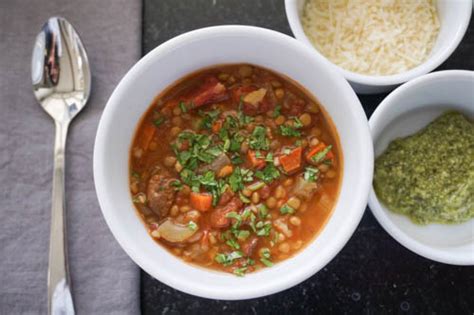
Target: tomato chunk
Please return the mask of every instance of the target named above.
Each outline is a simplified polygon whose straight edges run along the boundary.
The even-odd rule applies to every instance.
[[[248,159],[251,164],[252,167],[258,169],[265,167],[266,163],[263,157],[263,153],[261,158],[257,158],[256,153],[256,152],[252,150],[248,150],[248,154],[247,152]]]

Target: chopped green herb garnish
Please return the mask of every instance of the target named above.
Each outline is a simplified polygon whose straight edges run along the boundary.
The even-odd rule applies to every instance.
[[[230,265],[236,260],[243,257],[243,253],[239,251],[233,251],[232,253],[226,254],[220,253],[215,256],[215,261],[226,266]]]
[[[281,113],[281,107],[283,107],[279,104],[277,104],[272,114],[273,119],[274,118],[278,117]]]
[[[308,166],[308,168],[307,166],[303,175],[304,180],[309,181],[316,182],[318,179],[319,173],[319,169],[314,167]]]
[[[176,180],[175,180],[171,183],[171,187],[172,186],[174,187],[176,191],[178,191],[182,189],[183,185],[181,182],[182,181]]]
[[[313,156],[311,158],[312,161],[316,163],[318,163],[323,162],[326,158],[327,154],[329,153],[332,148],[332,145],[328,145],[328,146],[324,148],[324,149],[317,153]]]
[[[283,214],[292,214],[296,211],[294,209],[287,204],[284,204],[280,209],[280,213]]]
[[[188,224],[188,228],[193,231],[196,231],[198,229],[198,225],[193,221],[189,221]]]
[[[294,128],[298,129],[303,127],[303,125],[301,121],[298,117],[294,117],[293,120],[295,121],[294,126]]]
[[[240,102],[238,106],[238,118],[240,126],[244,126],[250,123],[254,120],[253,117],[245,115],[242,110],[243,102],[243,97],[241,97]]]
[[[179,105],[180,108],[183,113],[186,113],[187,112],[187,108],[185,103],[184,102],[180,102]]]
[[[240,245],[239,244],[236,240],[231,238],[232,239],[228,239],[226,242],[227,245],[234,249],[240,249]]]
[[[140,174],[137,172],[132,170],[131,172],[131,176],[136,177],[134,178],[140,179]]]
[[[254,232],[256,233],[257,231],[256,225],[255,222],[256,224],[256,219],[257,219],[254,213],[250,211],[249,217],[250,219],[249,225],[253,231]]]
[[[243,162],[243,161],[241,157],[239,156],[241,155],[236,154],[235,155],[231,157],[231,160],[232,164],[236,165],[244,163]]]
[[[257,236],[269,236],[271,231],[272,225],[270,221],[264,222],[261,221],[256,224],[257,232],[256,231]]]
[[[281,135],[291,137],[299,137],[301,136],[301,132],[290,126],[284,125],[280,125],[279,128]]]
[[[246,230],[237,230],[234,234],[238,240],[244,241],[245,240],[250,236],[250,232]]]
[[[205,174],[201,175],[198,176],[198,179],[201,184],[205,186],[216,186],[217,184],[215,177],[215,175],[213,171],[207,171]]]
[[[254,172],[252,170],[248,169],[246,169],[242,168],[241,171],[243,177],[243,181],[246,182],[251,182],[255,179],[253,178]]]
[[[255,173],[255,177],[256,177],[264,181],[265,183],[269,183],[280,176],[280,173],[276,167],[272,164],[267,164],[263,170],[260,170]]]
[[[227,152],[228,152],[231,145],[231,141],[229,139],[225,139],[223,144],[222,147],[222,151]]]
[[[303,127],[303,125],[299,118],[295,117],[293,117],[294,122],[293,126],[285,125],[280,125],[279,128],[281,135],[291,137],[299,137],[301,136],[301,132],[297,130]]]
[[[187,185],[191,187],[192,191],[199,192],[202,185],[205,189],[212,194],[213,198],[212,202],[213,206],[217,205],[221,195],[224,193],[227,188],[227,186],[223,180],[217,180],[213,171],[209,171],[202,175],[197,175],[192,171],[188,169],[183,169],[180,173],[181,180]]]
[[[264,265],[268,267],[272,267],[273,265],[273,263],[269,260],[265,258],[261,258],[260,260]]]
[[[233,192],[236,192],[241,190],[244,188],[242,174],[241,169],[240,167],[236,167],[231,175],[229,176],[228,180],[230,187]]]
[[[245,139],[245,138],[242,134],[238,133],[235,133],[229,143],[229,150],[232,152],[236,152],[240,151],[241,145],[241,144]]]
[[[252,208],[250,207],[246,207],[242,213],[241,215],[243,220],[244,220],[248,219],[253,212],[252,213]]]
[[[216,157],[223,153],[221,149],[217,146],[212,146],[214,147],[211,147],[205,151],[206,153],[211,155],[215,157]]]
[[[153,122],[156,127],[158,127],[166,120],[165,117],[162,116],[160,117]]]
[[[328,166],[332,165],[332,160],[331,159],[327,159],[323,161],[322,164],[328,165]]]
[[[244,276],[246,271],[247,271],[248,267],[242,267],[234,269],[233,273],[238,276],[242,277]]]
[[[263,204],[258,204],[260,205],[257,205],[258,214],[261,219],[265,219],[266,218],[268,214],[268,210],[267,206]]]
[[[242,222],[242,216],[237,213],[233,211],[226,215],[226,218],[235,219],[235,223],[233,224],[233,228],[236,229],[238,229],[240,226]]]
[[[265,258],[270,259],[271,257],[271,253],[269,249],[265,247],[263,248],[261,248],[259,253],[262,258]]]
[[[223,128],[228,129],[232,131],[238,131],[239,126],[239,122],[237,118],[236,119],[233,115],[229,115],[227,116],[226,116]]]
[[[265,158],[265,161],[268,162],[272,163],[274,162],[274,158],[272,153],[270,151]]]
[[[205,112],[204,112],[200,110],[199,113],[203,118],[201,121],[200,128],[203,129],[211,129],[213,124],[220,114],[220,111],[216,109],[216,110]]]
[[[249,144],[250,148],[257,150],[268,150],[269,148],[269,141],[266,136],[266,128],[262,126],[256,126],[253,131],[251,136],[249,140]]]
[[[178,136],[177,142],[180,144],[187,140],[189,149],[184,151],[179,151],[174,144],[173,149],[174,150],[179,162],[184,168],[188,168],[192,170],[196,169],[199,163],[210,163],[223,151],[217,146],[211,147],[211,142],[210,138],[206,135],[202,134],[198,134],[188,131],[182,131]]]
[[[263,248],[261,249],[260,249],[259,253],[261,257],[260,261],[265,265],[268,267],[274,266],[272,265],[274,264],[270,261],[271,257],[271,253],[269,249],[267,248]]]

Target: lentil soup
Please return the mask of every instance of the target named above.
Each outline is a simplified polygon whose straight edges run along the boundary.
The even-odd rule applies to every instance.
[[[130,155],[130,188],[134,204],[151,236],[173,254],[188,262],[205,267],[233,273],[239,276],[272,265],[293,255],[314,239],[330,216],[338,196],[342,174],[342,157],[336,131],[326,113],[309,93],[288,78],[261,67],[245,64],[215,66],[190,74],[172,85],[157,97],[140,122],[133,140]]]

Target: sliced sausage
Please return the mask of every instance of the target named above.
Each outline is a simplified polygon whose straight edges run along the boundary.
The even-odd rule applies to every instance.
[[[165,217],[168,214],[169,210],[173,203],[175,196],[176,192],[173,186],[171,184],[176,180],[169,176],[161,174],[156,174],[151,177],[148,183],[147,191],[147,195],[148,205],[154,213],[158,215],[161,218]]]
[[[242,201],[238,198],[234,197],[231,201],[224,206],[218,207],[212,212],[210,218],[211,226],[215,228],[224,228],[229,226],[231,221],[230,219],[226,217],[228,213],[233,212],[233,211],[237,212],[239,208],[243,205]]]
[[[228,97],[227,88],[214,77],[211,76],[206,78],[203,83],[198,89],[191,97],[191,101],[194,107],[199,107],[208,104],[215,103],[226,100]]]
[[[228,203],[229,203],[232,198],[234,195],[234,193],[228,189],[221,195],[221,196],[218,203],[218,206],[224,206]]]

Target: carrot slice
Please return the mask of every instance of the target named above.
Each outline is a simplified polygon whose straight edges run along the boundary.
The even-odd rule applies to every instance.
[[[142,135],[140,138],[140,145],[142,149],[146,151],[148,149],[149,145],[152,140],[154,136],[156,131],[156,127],[154,125],[150,124],[146,124],[143,129],[142,131]]]
[[[217,134],[220,130],[222,128],[223,124],[222,120],[218,120],[213,123],[212,128],[213,133]]]
[[[211,209],[212,203],[212,195],[211,195],[207,193],[203,193],[191,192],[190,196],[190,200],[191,206],[195,209],[199,211],[205,212]]]
[[[317,145],[310,149],[306,156],[306,160],[309,162],[313,162],[312,161],[313,156],[327,148],[327,146],[325,143],[321,142],[317,144]],[[332,151],[329,151],[326,156],[328,159],[332,160],[334,159],[334,155]]]
[[[253,168],[260,169],[264,167],[266,163],[262,156],[262,158],[257,158],[256,155],[255,151],[251,150],[248,150],[247,157],[248,155],[248,160],[249,160]]]
[[[282,166],[286,173],[291,173],[297,170],[301,167],[302,162],[301,164],[302,149],[303,148],[299,147],[294,149],[287,155],[284,155],[280,156],[280,162]]]
[[[218,173],[218,177],[223,178],[221,177],[225,177],[231,174],[232,174],[233,170],[233,166],[231,165],[225,165],[220,169]]]

